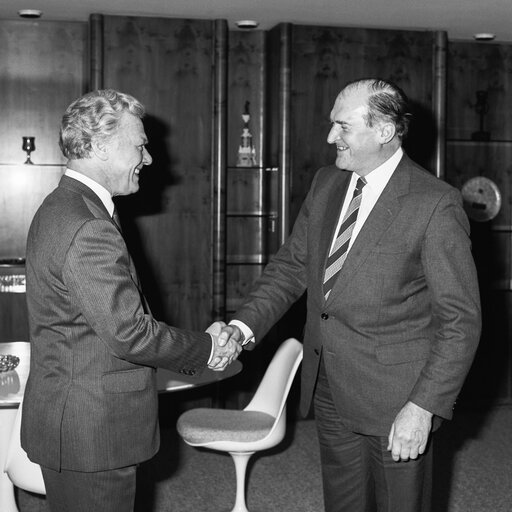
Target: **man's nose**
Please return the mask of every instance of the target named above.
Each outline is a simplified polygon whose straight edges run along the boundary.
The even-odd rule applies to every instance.
[[[334,124],[331,128],[328,135],[327,140],[328,143],[331,144],[335,143],[336,141],[339,137],[339,130],[338,126]]]
[[[152,162],[152,158],[146,148],[144,148],[143,159],[143,164],[147,166],[151,164]]]

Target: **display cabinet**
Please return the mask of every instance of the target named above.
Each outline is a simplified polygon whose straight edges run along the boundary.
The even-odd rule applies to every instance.
[[[479,279],[483,318],[483,331],[474,362],[462,391],[459,402],[467,406],[488,406],[494,404],[512,403],[512,267],[512,178],[512,119],[506,114],[512,106],[512,96],[509,83],[512,83],[512,44],[483,44],[464,42],[451,42],[449,46],[447,71],[446,180],[463,192],[464,205],[470,220],[472,247]]]

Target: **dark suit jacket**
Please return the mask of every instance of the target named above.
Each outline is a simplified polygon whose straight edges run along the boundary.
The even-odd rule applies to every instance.
[[[64,175],[59,185],[45,200],[33,219],[27,240],[27,299],[30,325],[31,365],[23,406],[22,444],[32,461],[56,470],[60,468],[82,471],[100,471],[136,464],[153,456],[159,447],[155,366],[192,375],[206,366],[211,350],[210,335],[177,329],[155,320],[147,310],[134,267],[123,239],[99,198],[88,187]]]
[[[271,261],[246,302],[234,316],[253,329],[257,342],[303,292],[307,289],[307,317],[304,338],[304,357],[302,368],[301,411],[305,415],[310,407],[320,359],[322,354],[336,406],[346,426],[354,431],[371,435],[387,435],[398,410],[409,400],[441,417],[450,418],[455,401],[472,362],[479,339],[481,326],[478,284],[468,236],[469,226],[458,191],[425,171],[404,155],[355,241],[327,301],[323,297],[322,282],[328,252],[351,174],[333,166],[324,168],[317,173],[288,240]]]

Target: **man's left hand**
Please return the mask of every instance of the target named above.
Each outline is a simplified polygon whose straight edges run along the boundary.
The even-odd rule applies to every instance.
[[[407,402],[397,415],[392,425],[390,433],[388,437],[389,442],[387,449],[391,451],[392,457],[394,461],[406,461],[410,459],[415,459],[425,451],[432,424],[432,413],[422,408],[411,402]]]

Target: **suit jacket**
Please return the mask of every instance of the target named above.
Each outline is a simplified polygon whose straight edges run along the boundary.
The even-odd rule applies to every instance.
[[[346,426],[356,432],[372,435],[388,435],[393,420],[403,405],[409,400],[441,417],[450,418],[455,401],[472,362],[479,339],[481,327],[479,295],[476,272],[470,249],[469,226],[458,191],[421,168],[404,155],[353,244],[327,301],[322,290],[326,259],[351,175],[332,166],[318,170],[289,238],[268,265],[246,302],[234,316],[253,329],[257,342],[303,292],[307,289],[307,316],[304,337],[304,355],[301,384],[301,412],[307,414],[312,400],[320,359],[324,359],[326,371],[337,409]]]
[[[88,187],[65,175],[59,185],[45,200],[34,217],[28,234],[26,270],[31,352],[31,366],[23,403],[22,444],[32,461],[56,470],[101,471],[137,464],[153,456],[159,447],[155,370],[157,366],[191,375],[205,367],[211,351],[211,337],[205,333],[196,333],[171,327],[154,319],[147,309],[129,253],[122,237],[100,199]]]

